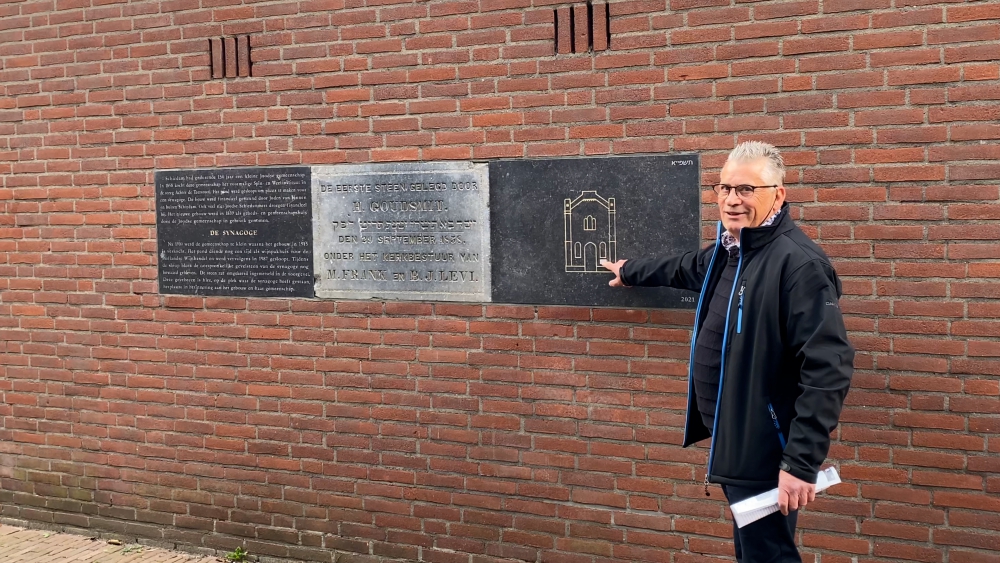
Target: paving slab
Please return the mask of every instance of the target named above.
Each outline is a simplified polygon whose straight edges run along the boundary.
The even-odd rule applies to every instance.
[[[104,539],[94,539],[80,535],[22,528],[0,524],[0,560],[4,563],[202,563],[219,563],[220,558],[213,556],[196,555],[137,544],[111,545]]]

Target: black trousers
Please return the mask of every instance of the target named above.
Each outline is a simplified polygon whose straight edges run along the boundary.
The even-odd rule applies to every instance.
[[[739,529],[733,522],[733,529],[736,559],[740,563],[801,563],[801,558],[795,545],[795,530],[797,518],[797,511],[791,511],[787,517],[778,511]],[[724,485],[722,489],[730,504],[755,496],[765,491]]]

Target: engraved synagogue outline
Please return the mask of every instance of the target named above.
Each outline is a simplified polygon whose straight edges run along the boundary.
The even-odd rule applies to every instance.
[[[614,198],[604,198],[595,191],[590,190],[581,192],[577,198],[564,200],[564,227],[565,271],[583,273],[608,273],[600,265],[600,260],[616,261],[616,210]]]

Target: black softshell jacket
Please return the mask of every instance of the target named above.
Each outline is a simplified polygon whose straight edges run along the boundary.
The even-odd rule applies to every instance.
[[[704,426],[699,412],[692,406],[693,392],[690,375],[683,447],[712,436],[707,478],[710,482],[753,488],[777,487],[779,468],[813,484],[829,449],[830,435],[837,424],[853,371],[854,350],[849,343],[839,305],[842,285],[824,252],[791,221],[786,203],[774,225],[741,230],[741,257],[728,311],[714,432]],[[700,292],[691,350],[715,287],[728,257],[718,235],[716,245],[666,258],[628,260],[620,271],[623,283],[634,286],[667,286]]]

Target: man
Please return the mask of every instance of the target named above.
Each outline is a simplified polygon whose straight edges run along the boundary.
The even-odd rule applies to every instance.
[[[776,147],[760,142],[744,142],[731,152],[715,186],[721,219],[715,246],[664,258],[602,262],[615,276],[611,286],[667,286],[700,292],[691,346],[688,401],[683,447],[711,437],[705,483],[719,483],[731,504],[778,486],[780,511],[740,529],[734,525],[735,558],[742,563],[801,562],[794,540],[797,511],[814,499],[817,473],[828,452],[831,432],[836,427],[852,374],[854,353],[847,336],[839,306],[840,282],[826,255],[793,223],[785,197],[783,160]]]

